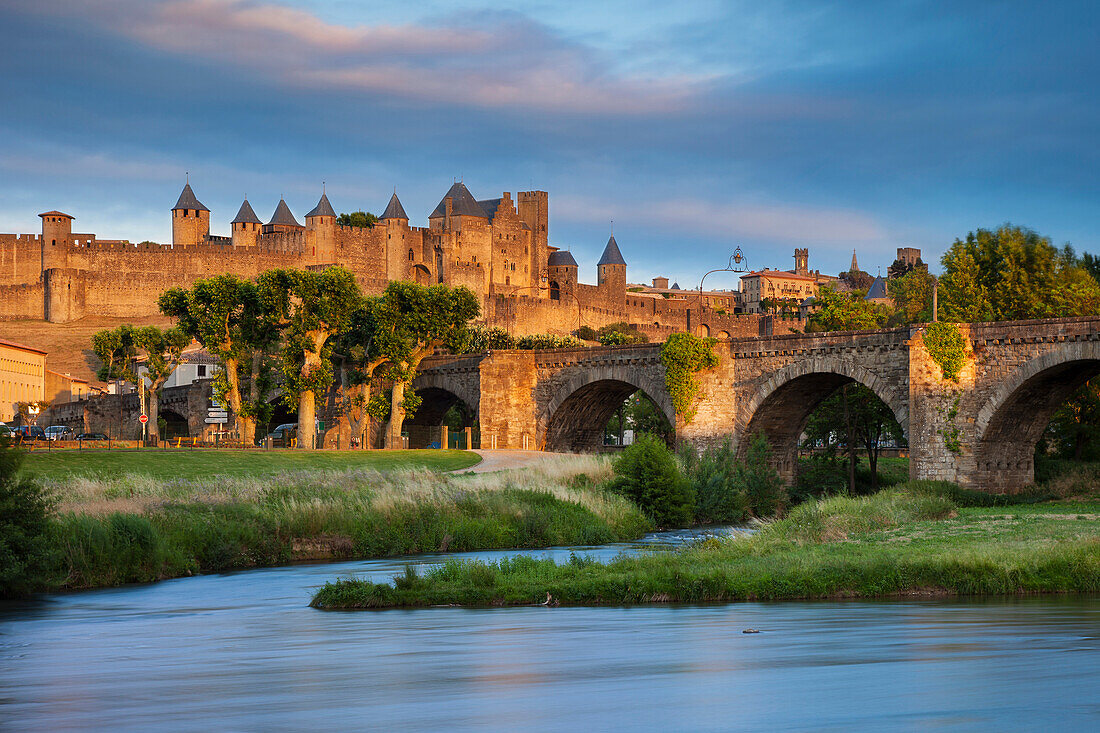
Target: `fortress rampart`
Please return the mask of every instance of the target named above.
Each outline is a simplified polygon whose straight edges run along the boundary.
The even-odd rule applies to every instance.
[[[428,227],[412,226],[395,193],[380,220],[368,227],[340,225],[325,193],[302,225],[282,200],[268,223],[259,220],[247,199],[231,223],[231,237],[210,235],[210,213],[187,184],[172,210],[173,240],[170,244],[99,239],[95,234],[72,232],[73,217],[58,210],[42,213],[42,234],[0,234],[0,319],[42,319],[63,324],[89,316],[140,317],[156,314],[159,294],[169,287],[186,287],[198,279],[228,272],[248,279],[273,268],[321,268],[338,264],[351,271],[366,294],[378,294],[393,280],[468,287],[482,299],[484,321],[519,335],[533,333],[573,333],[582,326],[597,328],[615,322],[632,323],[656,340],[681,329],[724,338],[786,331],[785,322],[766,323],[758,316],[742,316],[705,307],[689,290],[676,297],[626,291],[626,264],[612,236],[597,267],[598,286],[578,282],[577,264],[570,254],[548,244],[548,195],[541,191],[504,193],[497,199],[477,201],[462,183],[455,183],[428,218]]]

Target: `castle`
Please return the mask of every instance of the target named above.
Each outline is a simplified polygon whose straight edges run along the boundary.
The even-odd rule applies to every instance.
[[[463,183],[455,182],[428,217],[428,227],[413,227],[395,191],[378,222],[369,227],[342,226],[325,192],[301,224],[283,199],[265,224],[246,198],[230,223],[231,236],[211,235],[211,211],[199,201],[188,181],[171,211],[172,244],[98,239],[95,234],[73,233],[73,216],[56,210],[41,213],[42,234],[0,234],[0,318],[71,322],[88,316],[133,318],[157,314],[157,296],[171,286],[187,287],[197,279],[227,272],[248,278],[273,268],[324,268],[338,264],[352,271],[365,294],[379,294],[391,280],[468,287],[482,299],[482,321],[516,333],[572,333],[582,326],[598,327],[615,322],[633,323],[656,339],[680,329],[713,336],[755,335],[771,331],[776,325],[758,316],[737,316],[731,293],[717,306],[694,290],[675,296],[646,287],[628,287],[625,260],[613,235],[607,242],[597,266],[597,285],[578,282],[578,265],[571,253],[548,244],[548,194],[544,191],[503,192],[500,198],[477,200]]]

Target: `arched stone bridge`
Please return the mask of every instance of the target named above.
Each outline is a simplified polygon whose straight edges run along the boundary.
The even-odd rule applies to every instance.
[[[432,357],[424,361],[414,386],[425,399],[420,420],[439,420],[450,405],[461,403],[480,429],[484,447],[585,451],[599,447],[603,427],[625,397],[642,389],[675,425],[677,438],[700,446],[730,438],[742,449],[747,437],[761,432],[770,441],[778,468],[787,478],[794,478],[798,438],[810,413],[820,401],[846,382],[858,382],[872,389],[892,410],[909,438],[911,477],[948,480],[986,490],[1014,490],[1033,482],[1033,450],[1055,409],[1083,383],[1100,372],[1100,318],[1078,318],[960,325],[973,350],[957,382],[945,381],[923,345],[923,327],[863,332],[842,332],[736,339],[718,342],[719,366],[700,376],[703,397],[691,424],[675,417],[665,385],[659,345],[537,351],[502,351],[476,355]]]

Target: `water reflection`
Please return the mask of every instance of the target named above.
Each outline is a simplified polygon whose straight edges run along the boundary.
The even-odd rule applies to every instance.
[[[330,614],[306,607],[315,587],[340,574],[384,580],[402,571],[405,559],[285,567],[175,580],[152,585],[46,597],[35,602],[0,605],[0,727],[16,729],[283,730],[310,728],[561,730],[619,729],[902,729],[932,726],[995,730],[1058,726],[1071,730],[1099,725],[1100,617],[1096,598],[1042,598],[977,601],[841,602],[602,608],[428,609]],[[604,559],[633,546],[581,549]],[[566,561],[570,548],[530,553]],[[666,534],[642,544],[654,548],[678,541]],[[436,564],[445,556],[420,556],[415,563]],[[490,560],[515,552],[470,553]],[[740,633],[748,626],[762,630],[757,636]]]

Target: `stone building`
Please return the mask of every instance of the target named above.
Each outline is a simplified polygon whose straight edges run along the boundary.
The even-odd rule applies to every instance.
[[[18,413],[16,405],[21,402],[37,402],[45,399],[46,352],[16,342],[0,339],[0,422],[10,423]]]

